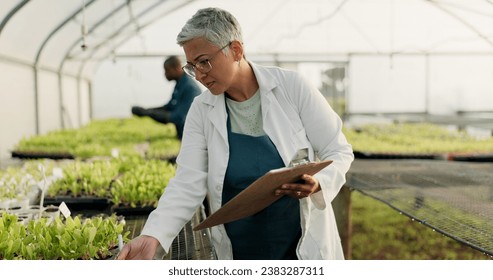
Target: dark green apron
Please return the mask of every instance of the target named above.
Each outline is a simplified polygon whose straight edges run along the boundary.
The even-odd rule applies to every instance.
[[[226,231],[232,243],[233,253],[233,259],[244,259],[248,260],[259,259],[271,260],[282,259],[297,259],[296,252],[296,246],[301,235],[299,201],[288,196],[284,196],[265,209],[255,215],[225,224]],[[231,132],[229,117],[227,121],[229,145],[229,160],[224,182],[222,201],[223,205],[261,176],[270,170],[285,166],[275,146],[267,135],[257,137]]]

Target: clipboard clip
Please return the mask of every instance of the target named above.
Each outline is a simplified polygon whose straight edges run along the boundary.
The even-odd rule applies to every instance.
[[[293,167],[301,165],[308,164],[309,163],[308,148],[301,148],[303,149],[299,149],[294,156],[289,165],[289,167]]]

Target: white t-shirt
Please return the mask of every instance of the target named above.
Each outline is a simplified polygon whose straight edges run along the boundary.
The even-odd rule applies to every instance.
[[[226,98],[226,104],[229,111],[229,115],[231,126],[231,131],[235,133],[248,135],[251,136],[261,136],[266,134],[263,130],[262,119],[261,102],[259,90],[251,97],[247,100],[240,102],[235,101],[229,98]]]

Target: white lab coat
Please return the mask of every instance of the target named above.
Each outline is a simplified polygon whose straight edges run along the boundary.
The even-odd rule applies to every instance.
[[[265,67],[251,63],[260,88],[263,129],[275,145],[286,166],[299,149],[309,147],[310,160],[315,160],[315,154],[321,159],[331,159],[333,163],[314,176],[319,180],[322,191],[300,200],[300,208],[302,235],[297,248],[297,254],[300,259],[344,259],[331,202],[345,182],[345,175],[354,159],[351,146],[341,132],[342,122],[319,91],[305,81],[297,73],[275,67]],[[224,94],[214,95],[207,90],[194,100],[187,117],[181,149],[177,161],[178,166],[175,177],[171,179],[156,209],[149,216],[142,233],[157,238],[163,248],[167,251],[173,240],[186,223],[190,220],[208,192],[210,206],[213,213],[221,207],[222,188],[229,157],[229,151],[226,122],[227,118]],[[219,259],[232,259],[232,247],[223,225],[212,227],[212,242]]]

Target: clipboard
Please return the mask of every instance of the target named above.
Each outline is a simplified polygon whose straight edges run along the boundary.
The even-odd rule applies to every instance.
[[[301,179],[302,174],[314,175],[327,166],[332,163],[332,159],[318,162],[310,162],[297,165],[293,167],[287,167],[271,170],[255,181],[245,189],[215,212],[208,217],[202,222],[192,229],[195,231],[234,221],[246,217],[254,215],[282,197],[275,195],[274,191],[283,184],[295,182]]]

